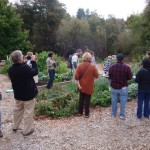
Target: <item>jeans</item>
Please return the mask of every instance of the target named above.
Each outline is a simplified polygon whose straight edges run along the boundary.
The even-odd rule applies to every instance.
[[[117,103],[119,99],[120,101],[120,116],[123,116],[124,118],[125,114],[125,108],[128,96],[128,87],[124,87],[121,89],[112,89],[114,88],[110,89],[113,91],[111,91],[112,105],[112,116],[116,116],[117,110]]]
[[[73,68],[76,69],[77,67],[77,62],[73,62]]]
[[[145,117],[149,118],[150,112],[150,90],[138,90],[138,94],[137,109],[137,116],[140,120],[142,118],[143,106],[143,102],[144,104],[144,114],[143,112],[144,117]]]
[[[80,92],[79,101],[79,114],[83,114],[83,107],[85,103],[85,116],[88,116],[89,114],[89,107],[90,103],[91,95],[90,95]]]
[[[54,69],[50,70],[51,69],[48,70],[49,76],[49,80],[47,86],[47,88],[51,88],[53,86],[53,82],[55,75],[55,70]]]

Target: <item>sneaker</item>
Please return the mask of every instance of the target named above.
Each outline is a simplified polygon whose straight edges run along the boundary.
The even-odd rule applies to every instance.
[[[13,132],[16,132],[18,130],[23,130],[20,128],[12,128]]]
[[[25,136],[27,136],[33,133],[34,131],[34,129],[30,129],[32,130],[28,133],[26,134],[22,134]]]
[[[18,130],[13,128],[13,130],[12,128],[13,132],[16,132]]]
[[[0,131],[0,137],[3,137],[3,134],[1,130]]]
[[[124,120],[126,118],[124,116],[120,116],[120,119]]]

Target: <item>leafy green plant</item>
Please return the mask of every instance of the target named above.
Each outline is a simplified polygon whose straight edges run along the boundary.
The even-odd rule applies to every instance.
[[[12,63],[9,59],[5,62],[5,65],[1,68],[0,69],[0,73],[3,74],[7,74],[8,72],[9,67],[13,64]]]
[[[132,100],[132,99],[136,98],[138,90],[138,84],[137,83],[133,83],[129,85],[128,88],[128,100]]]
[[[96,94],[95,93],[93,94],[91,100],[91,104],[95,106],[95,105],[99,105],[105,107],[106,107],[110,106],[111,102],[111,92],[106,90],[102,91],[98,91],[100,92]]]
[[[47,100],[42,100],[44,101],[41,101],[37,103],[36,102],[35,111],[35,115],[37,116],[42,115],[46,115],[51,114],[49,113],[53,111],[53,107],[52,102]]]
[[[94,90],[94,92],[91,99],[91,104],[94,105],[100,105],[105,107],[110,106],[111,102],[111,92],[109,90],[109,83],[108,79],[100,77],[97,81],[96,79]]]
[[[41,88],[37,97],[37,103],[35,109],[36,115],[43,115],[43,114],[48,116],[57,117],[64,117],[69,116],[73,114],[77,113],[78,99],[78,95],[74,91],[75,84],[74,83],[70,83],[70,84],[62,86],[57,86],[50,90],[47,90],[43,88]]]
[[[62,74],[57,74],[56,72],[55,77],[55,82],[60,82],[67,81],[71,80],[73,75],[69,72]]]
[[[55,72],[58,74],[62,74],[70,71],[69,70],[67,67],[67,65],[65,61],[64,60],[60,60],[62,61],[58,62],[58,66],[56,67]]]
[[[40,72],[46,73],[47,72],[46,61],[46,60],[48,56],[48,52],[44,51],[40,52],[42,53],[36,53],[37,61],[38,59],[37,63],[39,71]]]

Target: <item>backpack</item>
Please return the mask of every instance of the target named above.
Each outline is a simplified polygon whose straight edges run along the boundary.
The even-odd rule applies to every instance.
[[[72,68],[72,55],[69,55],[67,66],[68,68]]]

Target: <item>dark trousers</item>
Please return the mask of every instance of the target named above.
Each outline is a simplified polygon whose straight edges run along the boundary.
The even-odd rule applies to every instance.
[[[140,120],[142,117],[142,113],[145,115],[143,116],[149,118],[150,112],[150,91],[148,90],[139,90],[138,93],[137,109],[137,116]],[[143,102],[144,104],[144,112],[143,109]]]
[[[89,114],[89,109],[90,103],[91,95],[90,95],[80,92],[79,101],[79,114],[83,114],[83,108],[85,104],[85,116],[88,116]]]
[[[53,82],[55,75],[55,70],[53,68],[52,70],[48,70],[49,76],[49,80],[47,86],[47,88],[51,88],[53,86]]]

